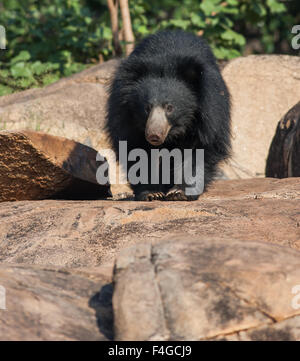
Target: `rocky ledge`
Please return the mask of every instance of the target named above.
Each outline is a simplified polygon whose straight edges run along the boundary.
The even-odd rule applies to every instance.
[[[27,339],[51,340],[56,339],[76,340],[91,339],[183,339],[300,339],[300,310],[297,290],[300,285],[300,178],[262,179],[218,181],[195,202],[140,202],[116,200],[72,201],[54,200],[2,202],[0,212],[0,284],[6,291],[6,310],[0,310],[0,340]]]

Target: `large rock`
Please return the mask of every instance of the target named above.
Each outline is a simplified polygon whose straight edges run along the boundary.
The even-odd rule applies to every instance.
[[[0,340],[102,340],[115,338],[125,339],[299,339],[299,310],[293,309],[293,287],[299,285],[299,252],[288,248],[300,249],[300,218],[299,214],[300,178],[262,179],[227,181],[217,181],[197,202],[168,202],[98,201],[58,201],[54,200],[6,202],[0,204],[0,305],[3,309],[3,286],[6,291],[6,310],[0,309]],[[116,255],[115,276],[112,280],[112,270]],[[112,311],[112,296],[114,301],[114,318]],[[113,297],[112,281],[116,284]],[[273,246],[274,242],[285,247]],[[124,249],[134,245],[133,250]],[[126,253],[119,256],[121,249]]]
[[[106,85],[110,80],[116,68],[119,63],[119,60],[111,60],[101,64],[95,65],[79,73],[70,76],[65,78],[62,78],[58,81],[47,86],[43,88],[34,88],[20,92],[0,97],[0,107],[4,107],[8,105],[19,103],[23,103],[33,99],[37,97],[42,97],[46,95],[51,94],[67,85],[81,83],[96,83]]]
[[[90,146],[98,150],[109,147],[106,136],[103,132],[107,94],[107,85],[118,64],[118,60],[112,60],[103,64],[94,66],[82,72],[60,80],[42,89],[32,89],[9,95],[0,97],[0,129],[9,130],[18,130],[22,129],[39,130],[53,135],[66,137]]]
[[[283,180],[273,179],[262,179],[227,181],[217,181],[210,190],[194,202],[166,202],[102,201],[57,201],[53,200],[37,201],[26,201],[11,203],[2,203],[0,209],[0,262],[21,263],[75,267],[95,266],[112,261],[121,249],[142,242],[154,243],[171,234],[201,235],[205,238],[221,235],[234,239],[242,239],[246,241],[259,240],[288,246],[300,250],[300,216],[299,212],[300,178],[288,178]]]
[[[42,131],[57,136],[63,136],[93,147],[97,149],[103,138],[102,130],[105,113],[105,105],[107,97],[104,84],[98,83],[75,83],[71,82],[52,90],[45,88],[44,93],[38,93],[32,98],[26,98],[26,101],[19,101],[0,108],[0,125],[3,130],[15,130],[26,129]]]
[[[228,165],[223,168],[225,175],[231,179],[259,177],[264,176],[266,161],[270,144],[274,135],[278,121],[291,107],[299,101],[300,87],[300,58],[295,56],[281,56],[275,55],[257,56],[253,55],[251,56],[238,58],[230,61],[223,71],[223,75],[231,93],[232,97],[232,122],[233,144],[233,156]]]
[[[300,253],[283,247],[263,243],[232,239],[227,237],[217,238],[207,238],[201,234],[197,238],[188,239],[185,235],[175,239],[171,236],[168,240],[155,245],[141,244],[123,251],[117,259],[114,278],[115,288],[113,298],[115,340],[181,340],[234,339],[266,340],[300,340],[300,308],[293,292],[295,286],[300,288]]]
[[[105,340],[112,339],[113,335],[112,325],[113,321],[111,301],[112,292],[111,279],[111,269],[100,268],[96,270],[86,269],[74,271],[51,267],[40,267],[28,265],[10,265],[0,264],[0,286],[5,288],[5,292],[0,293],[0,325],[0,341],[7,340],[11,341],[16,340],[59,340]]]
[[[24,131],[15,132],[11,131],[0,131],[0,202],[6,201],[21,200],[42,199],[51,197],[61,197],[75,199],[94,199],[105,198],[111,195],[109,185],[99,185],[96,179],[97,168],[105,162],[96,162],[97,152],[93,149],[77,142],[65,138],[52,136],[48,134],[38,132]]]
[[[266,176],[269,177],[281,178],[290,177],[300,177],[300,102],[298,102],[279,122],[273,139],[270,147],[266,167]]]
[[[106,111],[107,89],[110,80],[119,62],[118,60],[112,60],[103,64],[94,66],[88,69],[52,84],[41,89],[32,89],[9,95],[0,97],[0,130],[18,130],[25,129],[44,132],[56,136],[63,136],[91,147],[99,151],[112,148],[104,129],[104,123]],[[121,184],[117,186],[112,185],[112,190],[113,194],[129,192],[130,188],[125,184]],[[116,171],[119,172],[118,166]],[[121,171],[123,177],[125,176]]]

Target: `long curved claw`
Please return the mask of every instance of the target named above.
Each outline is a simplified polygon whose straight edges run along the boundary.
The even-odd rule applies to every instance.
[[[140,201],[147,201],[164,200],[165,198],[165,194],[162,192],[143,192],[137,195],[136,194],[135,200]]]
[[[167,194],[166,193],[165,200],[170,201],[185,201],[189,200],[187,196],[185,195],[184,191],[180,189],[174,188],[175,189],[171,189]]]

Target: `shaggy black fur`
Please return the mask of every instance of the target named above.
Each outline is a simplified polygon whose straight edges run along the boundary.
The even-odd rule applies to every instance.
[[[205,187],[212,181],[216,173],[218,164],[230,155],[230,95],[221,75],[215,59],[209,46],[203,39],[192,34],[180,31],[165,31],[157,33],[146,38],[138,45],[128,58],[122,61],[116,73],[111,85],[107,111],[107,129],[112,141],[114,151],[118,154],[119,140],[126,140],[128,144],[128,152],[135,148],[141,148],[149,152],[152,148],[183,149],[188,148],[197,149],[204,149],[205,159]],[[137,200],[163,199],[176,200],[197,199],[198,197],[187,197],[183,191],[185,185],[140,184],[132,186]],[[151,145],[145,138],[145,127],[150,112],[153,106],[161,106],[164,110],[171,128],[163,144],[156,146]]]

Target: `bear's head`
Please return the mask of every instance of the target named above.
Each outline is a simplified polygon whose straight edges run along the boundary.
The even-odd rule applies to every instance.
[[[143,78],[136,82],[132,90],[132,95],[127,105],[132,109],[132,113],[135,125],[139,130],[144,132],[147,141],[154,146],[158,146],[171,141],[176,137],[185,135],[188,130],[192,129],[194,122],[194,116],[197,109],[197,99],[192,90],[181,80],[177,78],[165,77],[154,77],[152,76]]]

